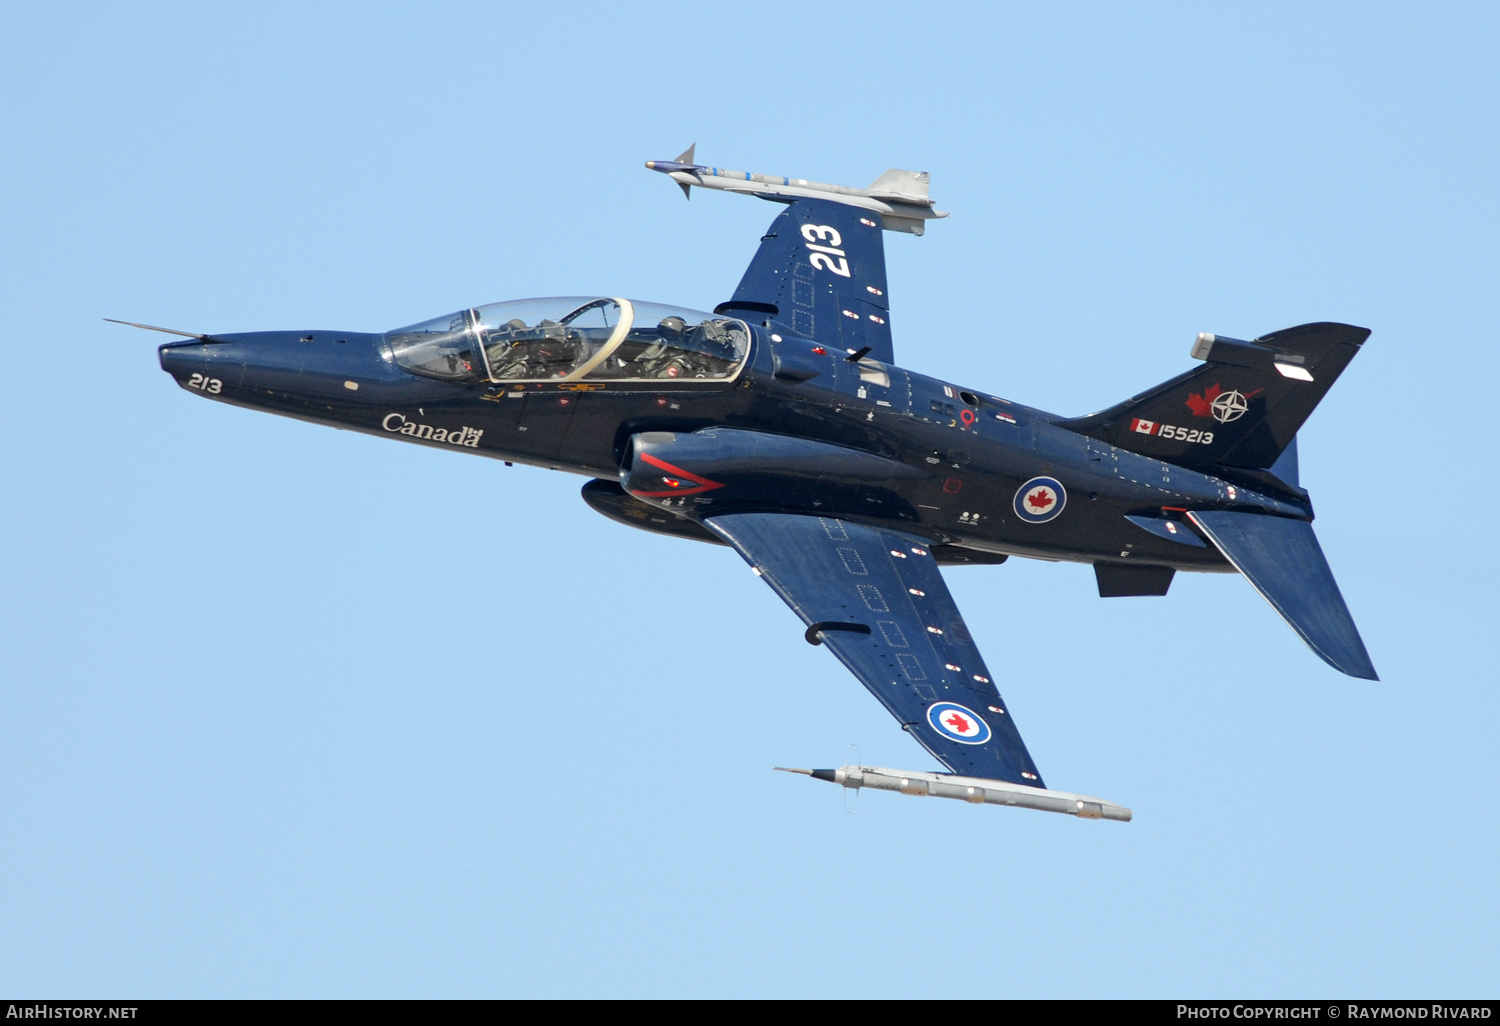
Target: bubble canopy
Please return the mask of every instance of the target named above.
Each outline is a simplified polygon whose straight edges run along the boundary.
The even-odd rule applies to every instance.
[[[556,297],[510,301],[465,310],[386,333],[396,363],[412,373],[455,383],[592,382],[649,382],[656,386],[671,382],[728,382],[738,374],[748,356],[750,333],[743,321],[702,312],[620,298]]]

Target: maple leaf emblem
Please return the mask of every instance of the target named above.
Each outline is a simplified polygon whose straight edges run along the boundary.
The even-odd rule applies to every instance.
[[[1028,506],[1037,511],[1043,511],[1053,504],[1055,500],[1048,490],[1044,489],[1040,489],[1026,497],[1026,502]]]
[[[1190,394],[1186,402],[1195,417],[1212,417],[1212,406],[1214,401],[1222,392],[1221,384],[1217,383],[1204,391],[1203,395],[1195,394]]]
[[[968,719],[955,712],[948,715],[943,721],[958,733],[968,733],[971,728],[971,725]]]

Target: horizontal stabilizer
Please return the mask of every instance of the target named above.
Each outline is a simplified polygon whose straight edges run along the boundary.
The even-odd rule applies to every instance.
[[[1379,680],[1309,522],[1263,514],[1222,511],[1188,512],[1188,516],[1320,657],[1344,674],[1368,680]]]

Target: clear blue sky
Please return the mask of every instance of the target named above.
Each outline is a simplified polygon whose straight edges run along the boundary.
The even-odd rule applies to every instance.
[[[1492,4],[704,5],[43,5],[0,9],[0,324],[10,356],[0,395],[0,993],[43,995],[242,996],[731,995],[912,996],[1495,996],[1499,946],[1495,478],[1498,12]],[[158,370],[153,336],[101,322],[106,315],[206,331],[296,328],[386,329],[477,302],[597,292],[707,308],[728,296],[776,207],[716,193],[692,198],[640,166],[696,143],[708,163],[855,185],[893,167],[925,169],[950,220],[887,242],[898,358],[907,366],[1062,413],[1088,413],[1184,369],[1196,331],[1243,337],[1322,318],[1371,326],[1372,339],[1302,433],[1301,455],[1322,541],[1383,681],[1344,679],[1315,658],[1242,579],[1181,575],[1166,599],[1099,600],[1088,567],[1028,562],[950,571],[952,587],[1048,782],[1134,807],[1128,826],[871,793],[848,815],[839,790],[769,770],[772,765],[839,765],[853,743],[868,763],[926,769],[929,760],[730,551],[628,531],[582,504],[579,479],[330,430],[194,399]]]

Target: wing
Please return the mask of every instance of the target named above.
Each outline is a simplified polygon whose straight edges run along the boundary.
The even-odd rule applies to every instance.
[[[952,772],[1037,787],[1045,787],[923,539],[903,533],[835,519],[775,513],[720,514],[703,522],[732,546],[808,626],[808,640],[823,642],[934,757]]]
[[[894,363],[880,214],[828,200],[793,201],[771,224],[732,299],[715,309],[719,313],[737,312],[757,322],[768,317],[788,326],[792,332],[829,347],[855,351],[869,346],[869,357],[887,363]]]

